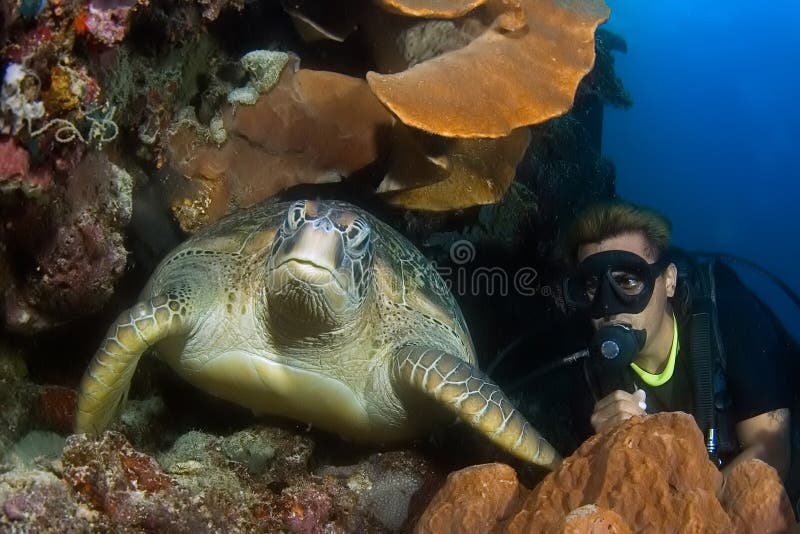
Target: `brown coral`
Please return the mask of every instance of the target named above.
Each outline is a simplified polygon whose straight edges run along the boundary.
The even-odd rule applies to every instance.
[[[390,169],[379,189],[388,203],[409,209],[422,209],[434,211],[450,210],[498,202],[503,197],[514,178],[517,166],[524,154],[530,139],[529,131],[523,128],[513,131],[509,136],[499,139],[447,139],[418,135],[406,128],[396,127]]]
[[[775,469],[760,460],[752,460],[735,466],[726,478],[722,492],[721,501],[731,518],[734,532],[762,533],[775,532],[796,533],[800,531],[795,520],[791,504]]]
[[[207,144],[190,126],[181,127],[170,141],[171,160],[176,169],[189,180],[189,193],[179,194],[175,206],[188,206],[195,217],[179,218],[184,229],[191,230],[214,221],[226,213],[229,208],[250,206],[296,184],[337,181],[372,162],[377,157],[380,133],[391,126],[392,118],[374,97],[363,80],[335,73],[285,68],[277,85],[251,106],[228,107],[222,116],[228,139],[220,148]]]
[[[415,534],[433,534],[449,532],[489,532],[494,529],[518,507],[521,487],[518,483],[515,471],[507,465],[495,463],[469,467],[450,474],[444,487],[434,498],[414,529]]]
[[[385,9],[393,12],[416,17],[441,18],[455,18],[463,15],[484,4],[488,0],[379,0],[379,4]]]
[[[666,413],[653,416],[632,418],[607,435],[596,435],[589,439],[554,473],[537,486],[523,505],[523,510],[508,527],[511,532],[538,532],[551,531],[561,525],[571,511],[586,504],[593,504],[618,513],[633,531],[651,530],[660,532],[730,530],[730,520],[715,496],[722,484],[722,476],[708,459],[700,432],[691,416],[681,413]]]
[[[570,109],[579,82],[594,64],[594,30],[609,17],[609,9],[602,0],[572,0],[568,2],[553,0],[520,0],[508,3],[512,7],[500,12],[490,27],[465,47],[436,57],[397,74],[368,73],[367,78],[371,88],[381,101],[407,125],[440,135],[451,137],[502,137],[519,127],[539,123],[564,113]],[[498,0],[492,7],[496,10],[507,4]]]

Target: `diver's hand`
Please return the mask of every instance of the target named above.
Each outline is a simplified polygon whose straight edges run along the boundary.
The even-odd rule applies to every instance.
[[[606,432],[617,426],[620,423],[635,415],[644,415],[646,407],[645,400],[645,391],[640,389],[632,394],[618,389],[597,402],[590,420],[593,427],[596,433]]]

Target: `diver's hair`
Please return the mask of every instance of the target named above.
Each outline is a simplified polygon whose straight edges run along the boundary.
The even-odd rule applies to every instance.
[[[646,253],[653,259],[659,259],[668,248],[671,238],[671,224],[667,218],[652,210],[619,200],[609,202],[593,204],[579,214],[567,233],[564,249],[565,259],[570,264],[576,265],[580,246],[597,242],[626,233],[640,233],[644,237],[646,244]]]

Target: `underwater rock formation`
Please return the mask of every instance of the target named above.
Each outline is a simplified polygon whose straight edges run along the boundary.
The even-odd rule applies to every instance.
[[[759,460],[751,460],[734,468],[723,485],[723,476],[708,459],[701,434],[690,415],[679,413],[664,413],[650,416],[632,418],[605,435],[594,435],[531,491],[521,489],[522,496],[516,509],[487,504],[487,495],[497,500],[499,481],[507,479],[509,489],[516,486],[515,474],[497,465],[470,468],[462,475],[452,474],[417,524],[417,532],[462,532],[467,525],[486,525],[485,532],[574,532],[576,528],[602,528],[602,532],[680,532],[684,531],[799,532],[791,506],[776,471]],[[480,502],[462,504],[465,495],[474,495]],[[463,513],[453,513],[454,509],[467,510]]]

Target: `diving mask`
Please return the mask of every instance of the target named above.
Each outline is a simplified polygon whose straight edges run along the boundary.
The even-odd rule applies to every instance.
[[[629,314],[636,314],[643,311],[651,298],[655,285],[655,281],[670,262],[665,255],[652,264],[634,253],[620,250],[611,250],[590,255],[579,264],[575,273],[565,281],[565,295],[569,302],[579,309],[587,310],[591,317],[598,319],[624,313]]]

